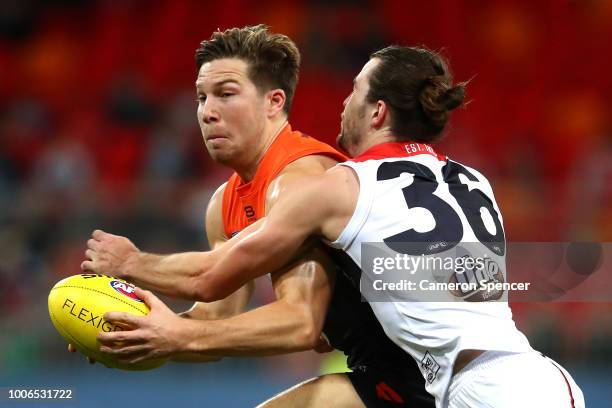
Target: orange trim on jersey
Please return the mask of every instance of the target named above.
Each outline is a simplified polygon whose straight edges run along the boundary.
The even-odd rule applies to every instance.
[[[225,188],[222,205],[222,215],[225,234],[229,238],[259,219],[265,216],[265,201],[268,186],[287,165],[303,157],[311,155],[325,155],[341,162],[348,160],[345,156],[330,146],[298,131],[293,131],[288,123],[281,131],[266,152],[257,169],[254,177],[250,182],[244,183],[236,172],[231,176]]]

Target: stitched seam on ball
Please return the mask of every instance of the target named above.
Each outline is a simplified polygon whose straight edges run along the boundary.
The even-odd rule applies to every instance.
[[[69,285],[71,286],[65,286],[55,287],[51,289],[54,290],[62,288],[78,288],[93,291],[110,297],[120,301],[121,302],[141,312],[146,314],[146,312],[144,312],[140,309],[137,307],[118,297],[109,294],[105,292],[90,288],[86,287],[78,286]]]

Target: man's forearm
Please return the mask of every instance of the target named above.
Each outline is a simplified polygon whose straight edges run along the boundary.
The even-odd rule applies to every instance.
[[[189,252],[166,255],[158,255],[140,252],[131,257],[127,262],[121,276],[139,286],[165,295],[191,300],[199,300],[195,291],[197,278],[202,274],[203,269],[211,256],[211,252]]]
[[[320,336],[321,324],[315,323],[306,306],[302,305],[291,305],[282,299],[272,303],[228,319],[208,321],[193,321],[188,331],[189,340],[181,354],[188,353],[193,355],[212,356],[266,356],[308,350],[314,347]]]
[[[220,361],[223,357],[207,355],[196,353],[178,353],[171,356],[171,360],[175,362],[186,363],[196,363],[215,362]]]

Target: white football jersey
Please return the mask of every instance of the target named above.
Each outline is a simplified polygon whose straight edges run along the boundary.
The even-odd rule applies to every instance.
[[[374,147],[352,161],[338,164],[352,168],[359,180],[360,190],[356,208],[351,219],[336,241],[329,245],[345,251],[361,270],[361,293],[369,303],[388,336],[416,360],[426,381],[426,389],[435,397],[438,408],[444,406],[455,360],[459,352],[466,349],[520,352],[532,350],[526,337],[516,328],[506,297],[494,296],[492,300],[478,290],[437,290],[434,295],[426,290],[419,290],[419,282],[453,282],[472,279],[466,274],[452,274],[442,278],[429,268],[414,268],[406,275],[417,285],[416,290],[382,290],[378,297],[364,291],[364,281],[368,286],[385,274],[373,271],[371,265],[363,265],[362,249],[369,243],[377,243],[392,252],[421,258],[451,256],[456,258],[470,252],[484,254],[497,269],[487,275],[473,269],[468,272],[479,275],[475,281],[505,282],[505,242],[502,219],[490,185],[485,177],[477,171],[438,154],[427,144],[407,143],[386,143]]]

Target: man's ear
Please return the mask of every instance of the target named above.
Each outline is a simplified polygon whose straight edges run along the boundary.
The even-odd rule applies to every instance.
[[[389,111],[388,106],[383,100],[378,100],[374,109],[371,114],[371,123],[372,127],[377,129],[381,128],[384,124],[388,116]]]
[[[267,106],[268,112],[268,116],[271,117],[275,116],[279,111],[282,111],[286,102],[286,96],[284,90],[280,89],[273,89],[268,91],[266,95]]]

